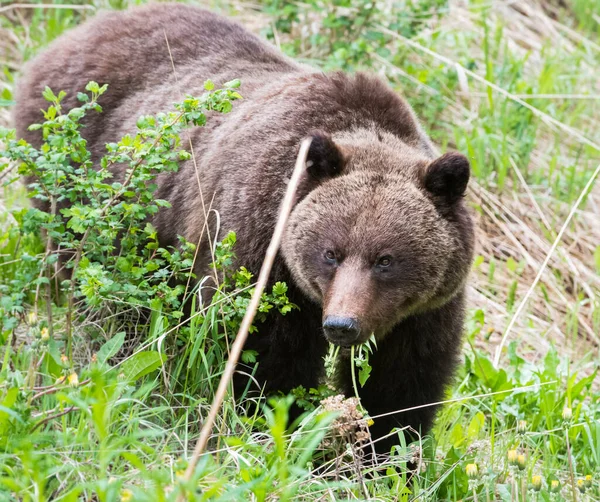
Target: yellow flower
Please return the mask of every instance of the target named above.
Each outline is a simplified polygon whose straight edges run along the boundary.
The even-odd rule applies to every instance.
[[[122,489],[120,495],[120,501],[123,502],[131,502],[133,499],[133,493],[128,489]]]
[[[50,338],[49,332],[47,327],[45,327],[41,329],[40,337],[41,335],[41,340],[45,342],[49,340]]]
[[[586,487],[583,479],[578,479],[576,485],[577,483],[577,487],[581,493],[584,493],[586,491]]]
[[[478,469],[477,464],[473,463],[467,464],[467,465],[465,469],[466,473],[469,478],[476,478],[478,474]]]
[[[524,470],[526,466],[526,458],[525,454],[519,454],[517,458],[517,463],[519,470]]]
[[[587,488],[591,488],[592,484],[592,476],[593,475],[590,474],[586,475],[584,480],[584,484],[586,487]]]
[[[35,311],[31,311],[28,315],[28,324],[31,326],[33,326],[37,324],[38,319],[37,314]]]
[[[374,422],[374,420],[370,418],[368,418],[367,421],[368,428],[369,427],[373,426]]]
[[[563,408],[562,415],[563,419],[569,421],[567,420],[571,420],[572,416],[572,410],[570,407],[566,406]]]
[[[550,487],[550,491],[553,493],[558,493],[560,490],[560,482],[557,480],[552,480],[551,483]]]
[[[536,491],[540,491],[542,486],[542,478],[540,475],[536,475],[532,477],[532,485],[534,490]]]
[[[517,450],[509,450],[507,455],[509,464],[512,465],[516,465],[518,462],[518,454]]]
[[[517,426],[517,432],[521,434],[524,434],[527,430],[527,421],[525,420],[519,420]]]
[[[67,377],[68,384],[72,387],[76,387],[80,384],[79,383],[78,375],[74,372]]]

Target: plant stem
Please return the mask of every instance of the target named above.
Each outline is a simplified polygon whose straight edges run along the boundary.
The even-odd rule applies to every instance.
[[[353,344],[351,347],[351,371],[353,388],[357,399],[360,404],[360,398],[356,381],[355,370],[355,361],[354,357],[355,353],[355,347]]]
[[[566,424],[564,428],[567,448],[568,460],[570,474],[571,484],[572,498],[573,502],[577,502],[576,486],[574,474],[570,444],[568,433],[568,427]]]

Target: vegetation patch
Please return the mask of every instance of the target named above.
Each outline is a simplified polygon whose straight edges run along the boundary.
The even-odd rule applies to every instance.
[[[40,48],[100,8],[126,8],[130,1],[96,1],[80,5],[0,6],[0,180],[4,187],[0,200],[0,499],[5,500],[484,500],[595,500],[600,498],[600,389],[597,376],[600,333],[600,192],[595,179],[600,161],[597,66],[600,62],[599,1],[515,2],[414,0],[397,2],[265,0],[252,9],[228,2],[217,7],[242,17],[292,56],[324,68],[377,71],[408,98],[441,148],[457,148],[470,156],[475,179],[468,199],[479,221],[479,255],[474,264],[462,364],[431,435],[411,444],[407,437],[377,469],[365,462],[361,452],[370,420],[355,400],[341,400],[331,388],[301,389],[266,403],[250,393],[227,397],[210,440],[210,453],[201,456],[190,480],[183,476],[255,284],[247,269],[230,270],[236,246],[233,233],[214,245],[214,270],[219,285],[209,304],[201,303],[202,278],[194,275],[195,244],[181,241],[176,249],[161,248],[146,218],[167,204],[153,197],[157,176],[175,169],[189,155],[184,140],[186,127],[203,125],[208,110],[226,113],[239,97],[235,81],[218,90],[208,81],[204,96],[186,96],[173,110],[139,120],[137,133],[108,146],[99,170],[94,170],[79,128],[84,114],[101,113],[103,87],[90,82],[76,109],[63,110],[61,89],[45,90],[49,108],[40,117],[45,143],[37,149],[15,137],[10,122],[17,76],[24,62]],[[262,297],[255,327],[291,310],[286,285],[278,283]],[[368,349],[355,353],[354,385],[357,389],[369,377]],[[108,168],[117,162],[129,166],[125,179],[113,179]],[[35,175],[32,204],[18,178]],[[295,403],[307,412],[291,425],[290,408]],[[250,367],[259,362],[249,350],[242,357]],[[191,321],[182,322],[184,306]]]

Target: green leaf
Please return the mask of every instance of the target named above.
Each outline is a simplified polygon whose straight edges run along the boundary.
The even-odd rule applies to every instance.
[[[471,420],[468,426],[467,431],[467,437],[472,440],[478,439],[480,432],[485,426],[485,416],[480,410]]]
[[[115,335],[104,344],[102,346],[97,353],[97,358],[99,363],[104,364],[119,351],[123,344],[125,339],[125,332],[120,332]]]
[[[234,79],[234,80],[227,82],[224,85],[223,83],[223,87],[228,89],[239,88],[241,84],[241,81],[238,79]]]
[[[256,363],[258,354],[258,352],[253,350],[244,350],[242,353],[241,358],[243,363],[248,364],[252,364]]]
[[[48,86],[46,86],[42,94],[42,95],[44,98],[46,100],[50,102],[57,100],[57,98],[52,91]]]
[[[163,364],[163,357],[158,351],[145,351],[136,353],[124,362],[121,367],[121,371],[129,381],[134,381],[158,369]]]
[[[364,387],[369,377],[372,370],[372,367],[365,361],[359,371],[359,376],[358,374],[360,386]]]
[[[0,107],[7,107],[14,106],[16,103],[16,101],[7,99],[0,99]]]
[[[7,391],[3,401],[0,405],[0,431],[4,434],[8,427],[10,418],[11,417],[17,420],[22,423],[22,420],[20,416],[16,411],[12,409],[16,402],[19,394],[19,388],[12,388]]]
[[[86,90],[93,93],[98,93],[100,90],[99,84],[93,81],[91,81],[86,85],[85,90]]]
[[[206,80],[204,84],[204,88],[206,91],[210,91],[214,89],[215,85],[214,84],[211,80]]]

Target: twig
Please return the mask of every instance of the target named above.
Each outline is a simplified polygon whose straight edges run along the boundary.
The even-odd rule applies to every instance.
[[[217,416],[221,408],[236,366],[249,333],[249,329],[252,323],[279,247],[288,217],[291,212],[294,198],[302,173],[305,168],[306,159],[311,140],[306,138],[301,145],[294,169],[281,206],[277,222],[258,277],[257,284],[234,342],[231,349],[231,353],[220,381],[209,413],[203,425],[193,453],[183,478],[184,482],[189,482],[194,472],[198,460],[206,446]],[[183,493],[178,496],[178,501],[184,501]]]
[[[67,377],[65,376],[61,376],[54,384],[47,386],[35,387],[31,390],[38,391],[43,391],[49,389],[54,388],[61,384],[65,381]]]
[[[58,387],[59,383],[56,384],[56,385],[46,389],[34,395],[31,399],[31,401],[32,401],[45,395],[51,394],[57,392],[62,389],[62,387]],[[81,387],[87,384],[91,381],[91,379],[87,379],[83,381],[76,387]],[[60,383],[64,382],[64,378],[63,376]]]
[[[33,427],[30,432],[33,433],[36,429],[52,420],[53,419],[58,418],[78,409],[76,406],[71,406],[71,407],[63,411],[49,416],[40,421],[36,424]]]

